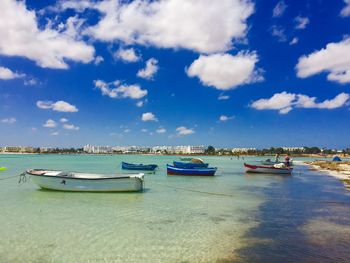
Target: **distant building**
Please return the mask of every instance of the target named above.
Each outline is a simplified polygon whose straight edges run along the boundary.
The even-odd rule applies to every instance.
[[[106,154],[111,153],[113,152],[112,147],[108,146],[97,146],[87,145],[83,147],[84,152],[98,154]]]
[[[232,153],[248,153],[250,151],[256,151],[256,148],[233,148],[231,149]]]
[[[305,148],[303,147],[283,147],[281,148],[285,151],[291,151],[289,152],[298,151],[304,152],[305,150]]]
[[[18,146],[5,146],[4,148],[4,152],[20,152],[22,147]]]

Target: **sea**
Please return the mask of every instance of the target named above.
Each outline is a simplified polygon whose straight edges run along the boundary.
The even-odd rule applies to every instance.
[[[51,262],[67,263],[94,262],[315,262],[350,262],[350,193],[338,179],[314,170],[305,165],[296,164],[292,176],[249,174],[244,173],[243,162],[256,163],[261,157],[248,157],[242,158],[218,156],[203,156],[202,160],[219,169],[214,177],[166,176],[166,165],[180,158],[176,156],[127,155],[4,155],[0,156],[0,165],[9,169],[0,173],[0,262],[8,263]],[[41,190],[27,177],[27,182],[19,181],[18,175],[28,168],[41,168],[98,173],[122,174],[121,161],[136,163],[155,163],[160,167],[155,173],[145,174],[145,191],[134,193],[84,193]]]

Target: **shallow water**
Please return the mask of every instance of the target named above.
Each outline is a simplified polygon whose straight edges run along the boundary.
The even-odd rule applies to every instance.
[[[243,171],[243,161],[226,157],[202,157],[211,164],[219,168],[216,177],[194,177],[166,176],[166,164],[179,158],[172,156],[148,156],[122,155],[106,156],[82,155],[0,155],[1,165],[10,169],[0,174],[0,179],[18,174],[27,168],[46,168],[105,173],[121,172],[120,167],[121,161],[159,164],[160,168],[156,173],[145,175],[145,191],[141,193],[70,193],[39,190],[31,181],[18,185],[18,178],[0,180],[0,203],[1,207],[0,226],[0,262],[237,262],[330,262],[349,262],[348,248],[350,244],[350,194],[337,179],[315,172],[308,171],[307,166],[297,166],[293,176],[246,175]]]

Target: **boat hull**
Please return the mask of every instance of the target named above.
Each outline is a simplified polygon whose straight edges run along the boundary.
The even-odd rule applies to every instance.
[[[130,192],[141,191],[143,188],[143,175],[138,177],[120,176],[116,177],[96,178],[78,178],[63,176],[55,176],[37,175],[29,173],[31,176],[32,181],[40,187],[46,189],[60,191],[88,192]]]
[[[167,168],[167,174],[170,175],[176,175],[195,176],[214,176],[217,169],[215,168],[204,168],[196,169],[180,168],[168,165]]]
[[[190,163],[180,162],[174,161],[173,164],[175,167],[182,168],[194,169],[197,168],[208,168],[209,164],[207,163]]]
[[[254,165],[244,164],[246,172],[249,173],[255,173],[274,174],[291,174],[293,169],[294,168],[276,168],[272,166],[258,166]]]
[[[135,170],[150,171],[154,171],[158,166],[159,165],[152,164],[148,165],[138,164],[133,164],[122,162],[122,169],[131,170]]]

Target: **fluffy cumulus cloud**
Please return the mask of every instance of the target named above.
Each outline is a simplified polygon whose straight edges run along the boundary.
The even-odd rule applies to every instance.
[[[341,11],[341,16],[346,17],[346,16],[350,16],[350,0],[344,0],[344,1],[346,5]]]
[[[272,16],[275,17],[279,17],[283,16],[284,13],[288,6],[286,4],[283,0],[281,1],[279,1],[275,7],[274,7]]]
[[[103,15],[97,24],[87,29],[85,33],[90,35],[99,40],[106,41],[120,41],[126,44],[152,45],[157,47],[166,48],[183,48],[197,51],[203,53],[210,53],[214,52],[225,51],[231,48],[233,40],[245,37],[247,28],[247,19],[254,11],[254,6],[250,0],[220,0],[219,2],[210,0],[189,0],[185,1],[181,0],[169,0],[151,1],[145,0],[127,1],[112,0],[108,1],[101,1],[82,8],[94,8]]]
[[[203,85],[214,87],[220,90],[226,90],[233,89],[240,85],[261,81],[263,78],[255,66],[258,60],[256,53],[245,53],[241,52],[234,56],[229,54],[201,55],[198,59],[193,62],[187,70],[187,75],[191,77],[198,77],[201,81]]]
[[[141,58],[136,52],[133,48],[123,49],[124,48],[120,48],[113,54],[114,58],[121,60],[125,62],[136,62],[140,60]]]
[[[10,117],[12,118],[5,118],[1,120],[1,123],[9,124],[13,124],[17,121],[16,118]]]
[[[76,131],[80,129],[80,128],[72,124],[64,124],[63,127],[64,129],[71,130],[75,130]]]
[[[62,24],[62,30],[51,28],[52,23],[48,23],[44,28],[38,26],[38,19],[34,10],[28,10],[24,1],[8,0],[2,0],[0,11],[0,54],[8,56],[21,56],[29,59],[35,61],[37,65],[47,68],[56,68],[63,69],[68,68],[67,60],[88,63],[94,59],[94,49],[93,47],[78,39],[75,29],[77,23],[82,23],[73,17],[69,19],[65,25]]]
[[[4,80],[8,80],[18,78],[24,77],[25,75],[26,74],[22,74],[16,73],[9,69],[5,67],[1,67],[0,65],[0,79]]]
[[[67,123],[68,121],[69,120],[65,118],[61,118],[60,121],[62,123]]]
[[[301,78],[305,78],[319,73],[324,72],[328,73],[327,79],[331,81],[342,83],[350,83],[350,56],[346,54],[350,54],[350,36],[342,41],[335,43],[330,43],[324,48],[320,50],[299,58],[298,64],[296,66],[297,76]]]
[[[78,112],[78,108],[75,106],[70,104],[70,103],[63,101],[51,102],[53,101],[37,101],[36,105],[37,105],[38,108],[43,109],[52,109],[53,111],[64,112]]]
[[[295,19],[296,26],[294,27],[297,29],[305,29],[306,27],[310,22],[309,18],[305,17],[297,16]]]
[[[54,120],[50,119],[49,119],[46,121],[47,122],[43,124],[43,127],[48,128],[54,128],[58,125],[57,124]]]
[[[316,102],[317,98],[308,96],[306,95],[283,92],[274,94],[271,98],[267,99],[260,99],[252,103],[250,107],[260,110],[278,110],[280,114],[286,114],[294,108],[307,108],[312,109],[310,108],[321,109],[332,109],[339,108],[345,105],[349,101],[350,95],[346,93],[342,93],[338,94],[335,98],[326,100],[322,102]]]
[[[157,117],[152,113],[150,112],[146,112],[148,113],[143,113],[141,117],[142,121],[158,121]]]
[[[193,134],[196,132],[192,129],[188,128],[184,126],[181,126],[176,129],[177,135],[178,136],[184,136]]]
[[[158,62],[156,59],[152,58],[148,60],[147,60],[145,68],[140,70],[137,72],[137,76],[143,78],[148,79],[152,79],[155,74],[157,73],[158,69]]]
[[[120,81],[115,81],[111,83],[107,83],[101,80],[94,80],[95,88],[100,90],[102,94],[103,95],[108,96],[111,98],[123,98],[140,99],[144,97],[148,94],[148,90],[144,90],[138,85],[124,85],[119,82]]]

